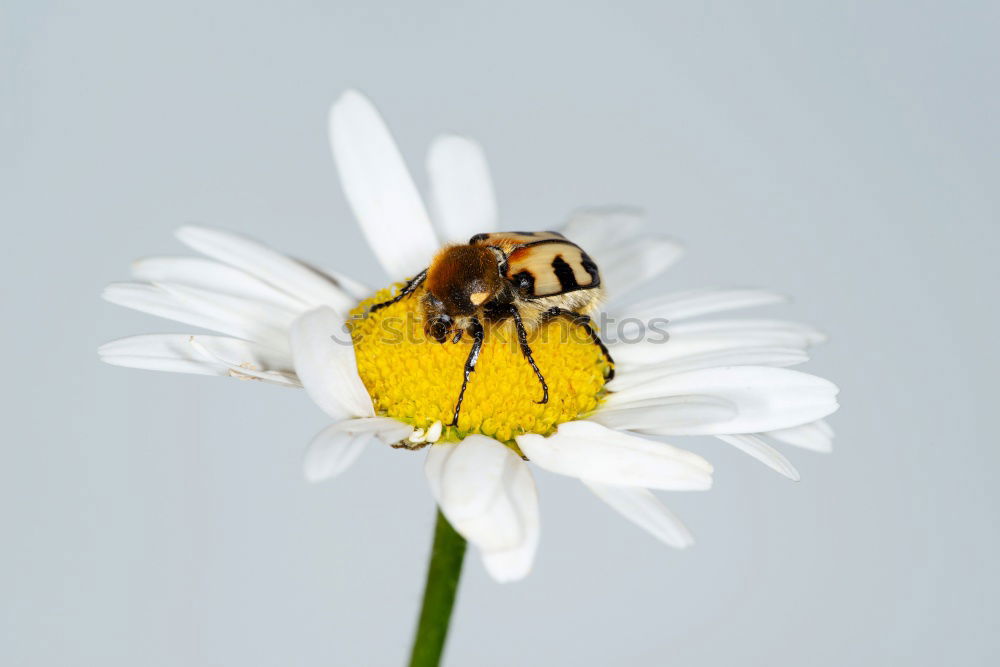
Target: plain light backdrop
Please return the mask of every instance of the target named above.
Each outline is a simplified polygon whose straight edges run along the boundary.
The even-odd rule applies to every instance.
[[[441,130],[469,133],[487,147],[507,227],[551,227],[580,205],[627,203],[643,207],[658,230],[685,241],[689,255],[656,289],[757,285],[793,294],[793,305],[758,312],[810,322],[832,335],[805,369],[830,378],[843,390],[833,455],[785,449],[804,477],[796,484],[710,438],[684,442],[717,463],[714,491],[663,496],[697,535],[693,549],[673,552],[626,522],[570,480],[539,474],[544,533],[535,571],[521,584],[493,584],[476,558],[468,559],[448,656],[450,665],[987,665],[998,660],[997,348],[999,127],[998,4],[986,2],[617,2],[8,2],[0,6],[0,215],[3,226],[3,436],[0,494],[0,663],[7,665],[401,665],[416,616],[434,513],[419,454],[374,448],[341,479],[311,487],[299,475],[304,445],[327,420],[302,392],[214,378],[150,373],[100,365],[97,345],[128,334],[188,329],[99,301],[102,286],[125,278],[134,257],[183,252],[171,230],[193,220],[248,233],[294,255],[377,284],[383,281],[339,190],[325,135],[327,106],[347,86],[364,89],[385,113],[421,186],[425,146]]]

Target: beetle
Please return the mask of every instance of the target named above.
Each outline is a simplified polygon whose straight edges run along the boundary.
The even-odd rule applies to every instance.
[[[485,336],[485,325],[513,321],[521,351],[539,380],[542,390],[541,404],[548,403],[548,387],[543,374],[535,362],[528,341],[529,334],[549,320],[562,316],[581,328],[600,349],[610,366],[606,376],[608,382],[614,377],[614,362],[587,313],[599,303],[603,295],[598,267],[586,252],[558,231],[537,232],[499,232],[475,234],[467,244],[448,245],[438,252],[429,267],[412,277],[394,298],[371,306],[369,312],[377,311],[414,294],[420,298],[425,317],[424,326],[426,335],[439,343],[459,342],[465,334],[474,340],[464,367],[464,377],[450,426],[457,425],[466,388],[476,365]]]

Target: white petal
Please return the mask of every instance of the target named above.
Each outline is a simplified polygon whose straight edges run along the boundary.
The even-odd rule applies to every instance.
[[[443,426],[441,421],[437,419],[428,429],[426,435],[426,441],[433,443],[437,442],[442,434]]]
[[[303,469],[307,480],[314,482],[333,477],[347,468],[360,454],[364,447],[373,440],[379,440],[386,443],[396,442],[406,436],[410,429],[407,424],[385,417],[367,417],[369,418],[350,419],[330,425],[318,434],[310,444],[305,457]]]
[[[236,331],[243,331],[240,337],[269,344],[283,350],[287,348],[287,332],[298,313],[261,301],[252,300],[174,283],[155,283],[154,287],[163,290],[179,304],[194,313],[200,313],[211,320],[236,323]]]
[[[345,320],[329,307],[321,307],[303,314],[294,323],[291,329],[291,343],[296,373],[312,400],[334,419],[374,416],[374,411],[371,400],[358,374],[353,346],[344,328]]]
[[[533,464],[556,473],[608,484],[645,487],[669,490],[701,490],[710,488],[712,467],[708,462],[695,454],[671,446],[607,428],[595,422],[578,421],[561,424],[555,434],[548,437],[532,434],[516,437],[518,445]]]
[[[253,344],[234,339],[208,336],[189,336],[189,344],[205,357],[223,365],[227,370],[230,377],[243,380],[257,380],[287,386],[298,387],[302,386],[293,370],[276,370],[266,368],[266,363],[253,357]],[[285,368],[290,369],[292,365],[285,354],[281,352],[281,357],[286,364]]]
[[[108,285],[102,292],[102,298],[115,304],[168,319],[208,329],[212,329],[226,333],[232,333],[237,329],[236,324],[216,321],[181,305],[169,294],[160,288],[146,283],[121,282]],[[233,335],[244,336],[243,330]]]
[[[641,341],[629,333],[627,325],[621,328],[625,334],[618,340],[609,341],[608,345],[619,368],[642,367],[695,355],[763,347],[792,348],[804,350],[821,341],[821,335],[815,329],[798,323],[766,320],[719,321],[670,323],[666,328],[666,337],[661,327],[652,327]]]
[[[629,520],[650,533],[655,537],[670,546],[680,549],[693,545],[694,539],[687,527],[648,490],[641,488],[608,485],[586,480],[581,481],[602,500]]]
[[[539,540],[539,523],[536,519],[532,527],[526,527],[528,536],[522,545],[513,549],[503,551],[481,552],[481,558],[488,573],[498,582],[503,583],[515,581],[522,579],[530,573],[535,557]]]
[[[733,349],[715,350],[687,355],[655,364],[642,366],[626,365],[606,387],[612,391],[619,391],[667,375],[723,366],[756,365],[762,366],[785,367],[803,363],[809,359],[808,354],[804,350],[792,347],[751,347]]]
[[[537,493],[530,471],[520,457],[501,443],[482,435],[472,435],[456,445],[431,445],[425,465],[425,470],[430,488],[443,513],[456,531],[483,551],[489,553],[511,551],[524,546],[531,540],[538,523]]]
[[[379,416],[350,419],[340,423],[341,428],[348,433],[356,435],[368,433],[384,444],[392,444],[406,437],[412,429],[410,425],[392,418]]]
[[[185,334],[151,334],[128,337],[103,344],[98,350],[101,360],[112,365],[149,370],[217,376],[228,376],[228,368],[222,364],[207,358],[189,344],[190,335]]]
[[[296,260],[282,254],[251,238],[216,228],[198,225],[185,225],[175,233],[180,241],[195,250],[212,258],[241,270],[298,299],[310,306],[328,305],[341,310],[348,310],[357,302],[327,276]]]
[[[759,319],[733,319],[729,320],[709,320],[675,322],[670,328],[670,332],[688,337],[698,334],[727,334],[735,336],[755,337],[759,336],[774,341],[783,341],[808,347],[822,343],[827,339],[826,335],[813,327],[795,322],[781,320]]]
[[[707,425],[727,422],[737,415],[737,408],[732,402],[713,396],[684,395],[631,403],[626,407],[602,406],[588,419],[613,429],[643,431],[662,429],[682,430]]]
[[[372,438],[370,434],[352,435],[339,428],[340,424],[334,424],[327,427],[314,437],[309,446],[303,464],[303,472],[306,480],[314,483],[334,477],[342,472],[355,462]]]
[[[770,431],[762,434],[784,443],[810,450],[826,453],[832,451],[833,431],[823,419],[818,421],[789,428]]]
[[[381,116],[369,100],[358,91],[348,90],[334,104],[330,113],[330,135],[333,152],[344,192],[374,253],[391,278],[397,280],[416,274],[428,265],[438,246],[432,226],[421,199],[395,143]]]
[[[294,315],[270,304],[173,284],[148,285],[143,283],[114,283],[106,287],[102,295],[109,302],[194,326],[261,343],[282,351],[287,348],[287,328]]]
[[[564,235],[596,258],[600,258],[601,249],[614,249],[640,235],[645,223],[643,211],[637,208],[608,206],[583,208],[573,212],[561,231]]]
[[[814,426],[828,437],[832,439],[834,437],[835,433],[832,427],[824,420],[817,420],[814,424]]]
[[[787,302],[788,298],[783,295],[763,290],[745,289],[701,289],[692,291],[662,295],[629,306],[627,315],[645,320],[655,317],[663,318],[673,322],[694,317],[736,309]]]
[[[521,488],[511,495],[512,502],[517,506],[519,514],[523,518],[525,538],[521,544],[513,549],[481,552],[482,561],[489,574],[497,581],[503,583],[523,579],[532,569],[540,537],[540,518],[538,508],[537,492],[530,471],[519,457],[518,470],[523,470],[515,481]]]
[[[151,283],[168,283],[177,284],[273,304],[295,313],[308,309],[308,304],[300,299],[280,290],[257,278],[241,270],[209,259],[198,257],[149,257],[134,262],[132,266],[133,277],[140,281]]]
[[[309,264],[305,265],[329,282],[334,284],[341,290],[356,301],[362,300],[372,295],[375,290],[368,286],[352,278],[341,272],[335,271],[328,269],[321,269]],[[350,307],[356,304],[351,303]],[[328,304],[335,307],[335,304]]]
[[[150,334],[130,337],[106,343],[99,348],[99,354],[102,360],[112,365],[153,370],[233,377],[241,379],[259,379],[286,386],[296,387],[300,385],[292,369],[290,357],[286,354],[260,345],[237,339],[214,336],[194,336],[186,334]],[[214,355],[207,350],[215,351]]]
[[[779,452],[755,435],[722,435],[716,436],[721,440],[735,447],[781,474],[795,481],[800,481],[800,475],[791,463]]]
[[[706,369],[666,376],[609,395],[606,401],[607,408],[627,408],[639,405],[648,405],[651,400],[693,395],[718,397],[737,406],[737,413],[731,420],[688,427],[668,426],[641,430],[648,433],[663,435],[679,435],[756,433],[795,426],[819,419],[837,410],[836,386],[824,379],[789,369],[749,366]]]
[[[683,248],[679,243],[665,238],[643,237],[613,249],[597,252],[594,257],[600,269],[602,282],[611,298],[617,298],[661,274],[674,264],[683,255]]]
[[[466,243],[474,234],[496,231],[498,227],[497,205],[487,161],[480,144],[470,139],[454,135],[445,135],[435,139],[428,154],[427,167],[430,179],[433,208],[442,241]]]

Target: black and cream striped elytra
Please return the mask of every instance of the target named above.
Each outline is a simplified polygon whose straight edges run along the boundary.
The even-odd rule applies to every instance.
[[[517,333],[521,351],[538,378],[542,388],[541,404],[548,402],[548,388],[543,374],[534,361],[527,338],[529,333],[548,320],[562,316],[583,329],[601,350],[611,365],[606,379],[614,377],[613,361],[593,326],[588,314],[599,302],[603,294],[598,266],[585,251],[558,232],[503,232],[476,234],[468,243],[447,246],[440,251],[429,267],[410,280],[394,299],[371,306],[373,312],[411,295],[421,299],[425,318],[424,327],[427,336],[442,344],[449,340],[457,344],[467,333],[474,342],[466,361],[464,377],[451,424],[457,424],[466,387],[476,364],[488,325],[511,321]]]
[[[518,288],[521,298],[536,299],[564,294],[579,290],[594,290],[600,287],[600,276],[597,266],[584,250],[556,232],[508,232],[506,233],[480,234],[470,239],[470,244],[500,248],[505,254],[506,258],[499,268],[502,275]]]

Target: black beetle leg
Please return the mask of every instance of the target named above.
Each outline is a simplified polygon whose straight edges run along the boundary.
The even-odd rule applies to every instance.
[[[606,381],[612,380],[615,376],[614,361],[609,351],[592,325],[592,318],[584,314],[577,313],[563,308],[554,307],[543,313],[543,318],[547,320],[562,316],[567,317],[574,324],[583,328],[590,338],[593,343],[599,347],[608,363],[611,365]]]
[[[531,349],[527,341],[527,334],[521,317],[516,307],[512,305],[510,311],[514,321],[522,353],[525,357],[534,371],[542,387],[543,393],[542,400],[536,403],[543,404],[548,403],[548,387],[544,377],[533,358]]]
[[[425,269],[411,279],[400,291],[395,297],[387,301],[373,305],[369,308],[369,312],[373,312],[393,304],[399,301],[415,291],[425,280],[427,273],[427,269]]]
[[[472,318],[470,326],[470,333],[473,338],[473,344],[465,364],[464,371],[464,377],[461,389],[455,409],[453,419],[450,426],[457,426],[460,412],[464,397],[471,373],[475,371],[475,367],[480,353],[484,338],[484,328],[477,318]]]

